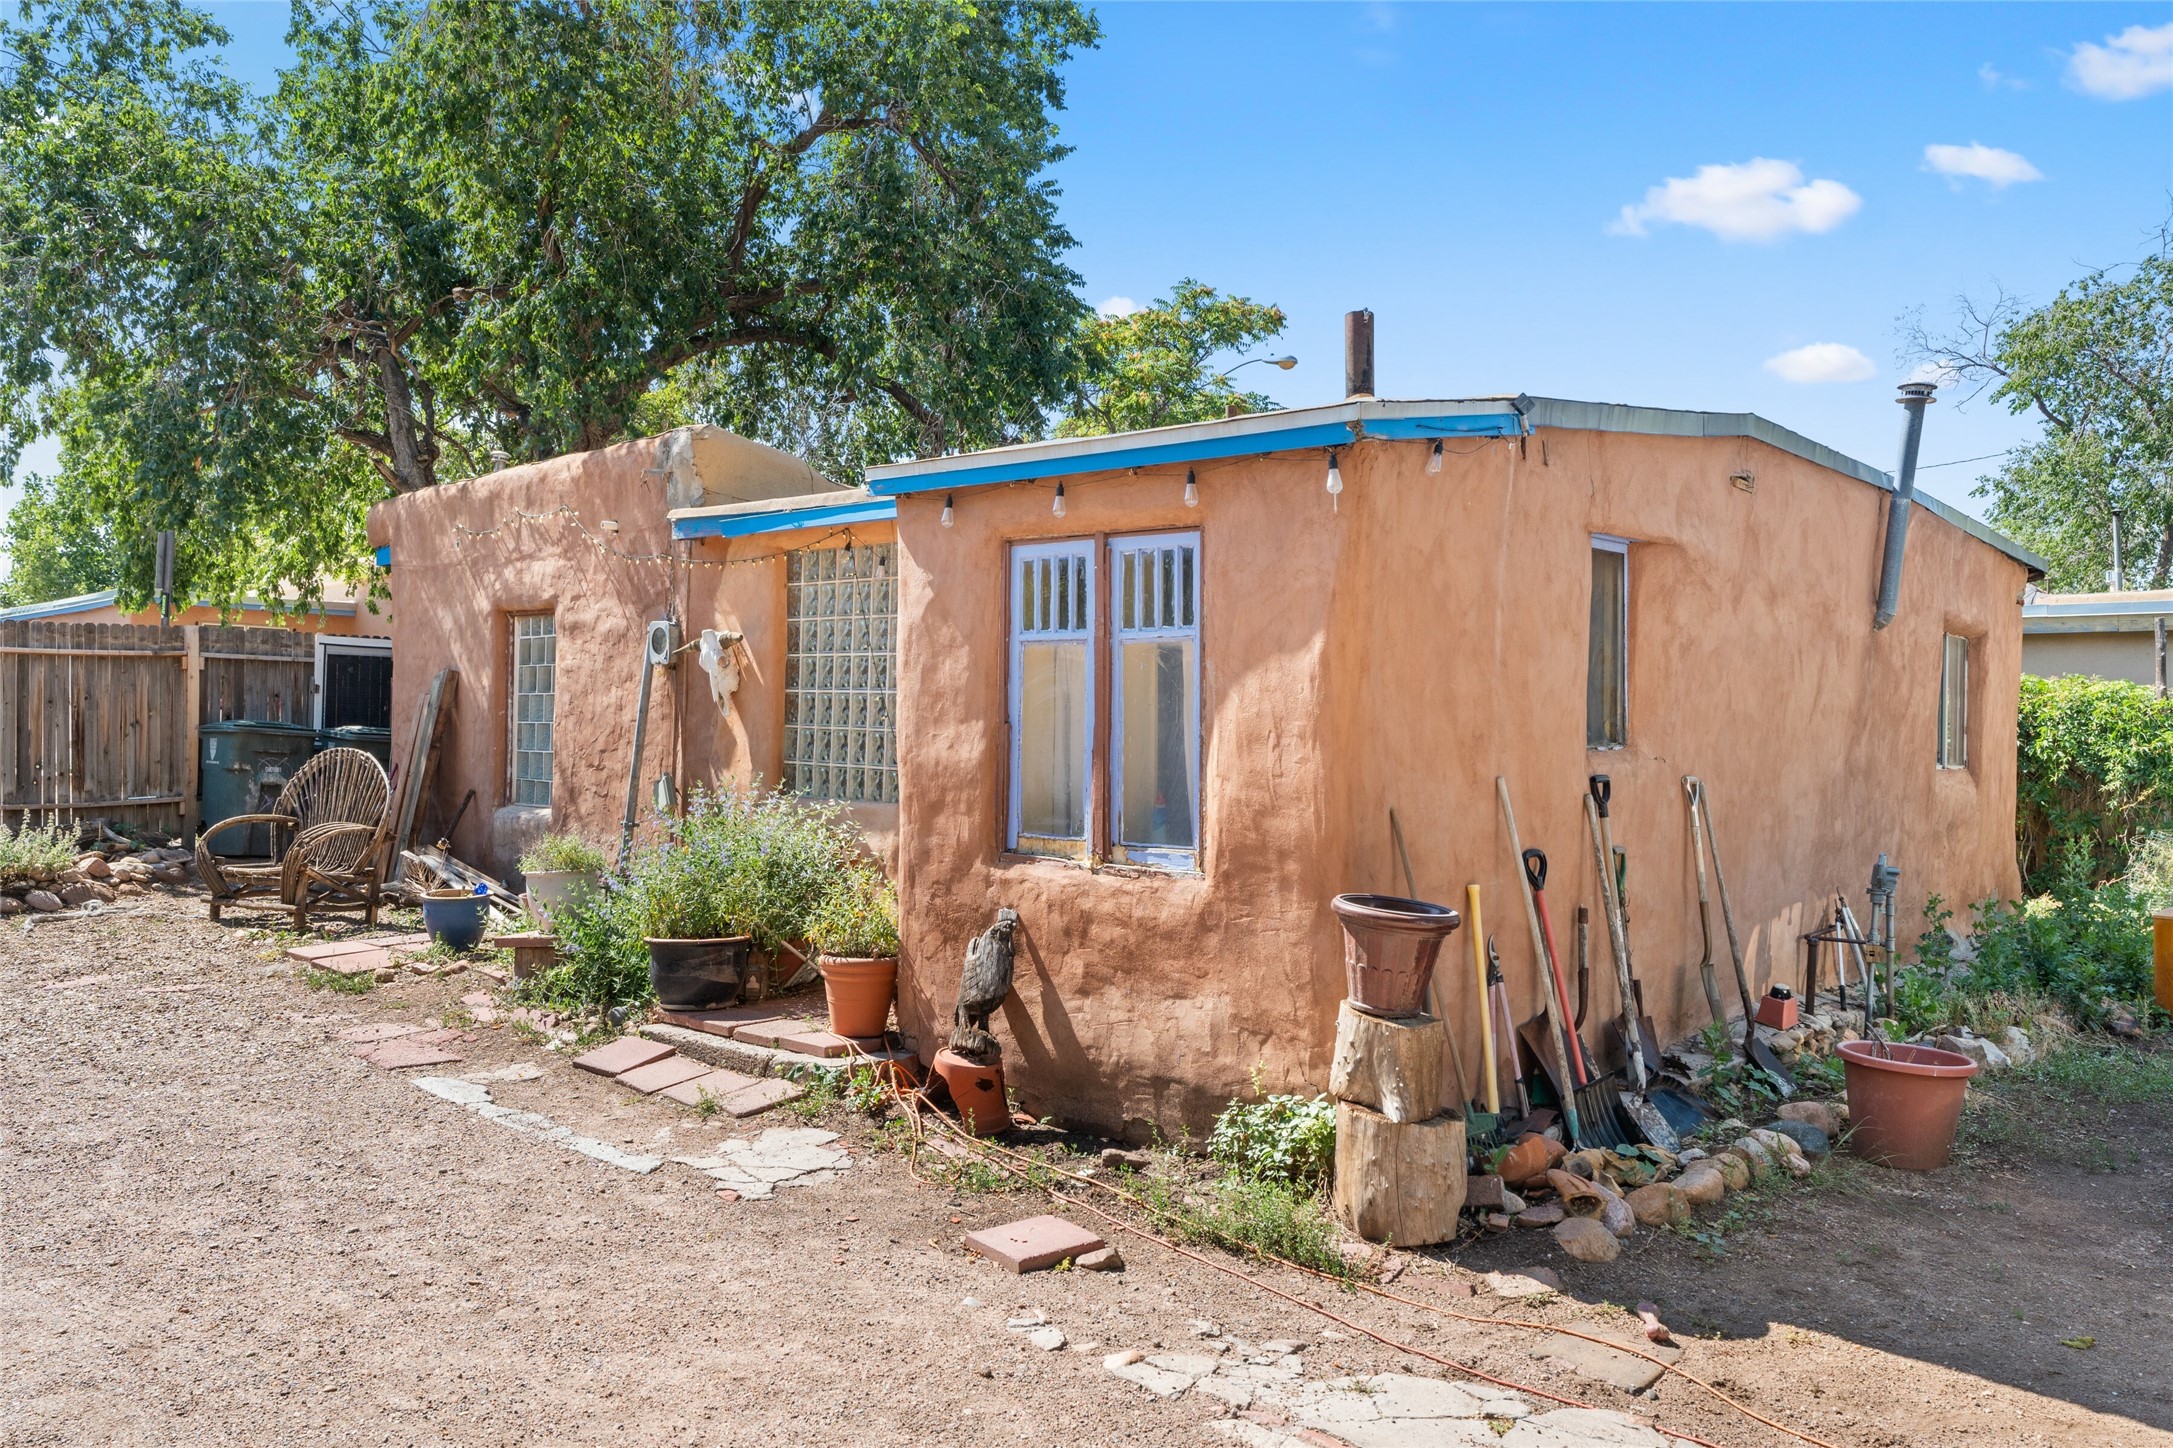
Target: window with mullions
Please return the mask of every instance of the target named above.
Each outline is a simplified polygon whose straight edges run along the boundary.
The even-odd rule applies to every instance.
[[[1112,858],[1140,863],[1190,867],[1197,855],[1199,708],[1199,659],[1197,535],[1188,533],[1123,539],[1111,542],[1112,624]]]
[[[1943,648],[1938,717],[1939,734],[1937,764],[1941,769],[1963,769],[1968,765],[1967,735],[1970,640],[1964,636],[1946,634],[1943,638]]]
[[[1012,740],[1011,845],[1021,852],[1086,858],[1088,851],[1088,808],[1094,681],[1089,652],[1093,631],[1093,545],[1086,541],[1016,546],[1011,557],[1012,632],[1010,654]]]
[[[787,642],[783,774],[786,788],[809,797],[833,801],[894,803],[898,800],[894,667],[896,592],[894,544],[794,551],[786,557]]]
[[[1590,750],[1613,750],[1627,746],[1627,612],[1628,606],[1627,543],[1617,538],[1594,536],[1591,540],[1591,588],[1588,643],[1587,712],[1587,743]]]

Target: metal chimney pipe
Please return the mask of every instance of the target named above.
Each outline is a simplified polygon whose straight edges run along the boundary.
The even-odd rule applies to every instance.
[[[2122,543],[2122,512],[2116,508],[2111,512],[2111,582],[2114,593],[2124,591],[2124,565]]]
[[[1896,615],[1902,572],[1906,537],[1913,501],[1925,407],[1934,400],[1935,384],[1928,382],[1903,383],[1897,403],[1907,410],[1898,480],[1889,507],[1873,629],[1884,629]]]
[[[1374,346],[1374,316],[1370,309],[1348,311],[1345,318],[1346,382],[1347,397],[1373,397],[1375,393]]]

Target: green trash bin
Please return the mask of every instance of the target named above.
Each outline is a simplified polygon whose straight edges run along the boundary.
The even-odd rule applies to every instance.
[[[199,727],[199,793],[201,826],[206,829],[222,820],[246,814],[268,812],[290,778],[316,751],[316,732],[307,726],[269,722],[231,720],[206,723]],[[257,825],[221,833],[212,842],[215,853],[224,856],[268,857],[271,851],[270,827]]]
[[[316,731],[315,748],[317,752],[338,747],[358,748],[372,754],[389,773],[392,766],[391,757],[392,733],[390,729],[363,725],[348,725]]]

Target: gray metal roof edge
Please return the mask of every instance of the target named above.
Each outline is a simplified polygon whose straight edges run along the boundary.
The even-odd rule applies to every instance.
[[[2173,619],[2173,599],[2161,598],[2082,603],[2030,603],[2023,606],[2023,633],[2033,634],[2145,632],[2159,618]]]
[[[1742,437],[1757,441],[1892,493],[1896,484],[1890,474],[1753,413],[1707,412],[1533,397],[1526,399],[1525,414],[1532,427],[1690,437]],[[2048,561],[1972,516],[1920,491],[1914,500],[1948,523],[2018,561],[2039,576],[2049,572]]]
[[[729,517],[799,511],[808,508],[841,506],[859,502],[891,501],[877,498],[862,487],[845,487],[820,492],[714,505],[699,505],[667,510],[667,519],[673,521],[709,517]]]
[[[96,592],[0,609],[0,621],[23,621],[89,611],[112,605],[117,601],[117,590],[108,589]]]

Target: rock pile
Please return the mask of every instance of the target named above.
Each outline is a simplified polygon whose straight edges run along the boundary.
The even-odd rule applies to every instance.
[[[30,912],[51,913],[92,903],[111,904],[126,896],[140,896],[157,887],[181,887],[194,880],[193,851],[166,845],[139,849],[109,841],[85,849],[70,866],[57,870],[32,870],[0,882],[0,917]]]

